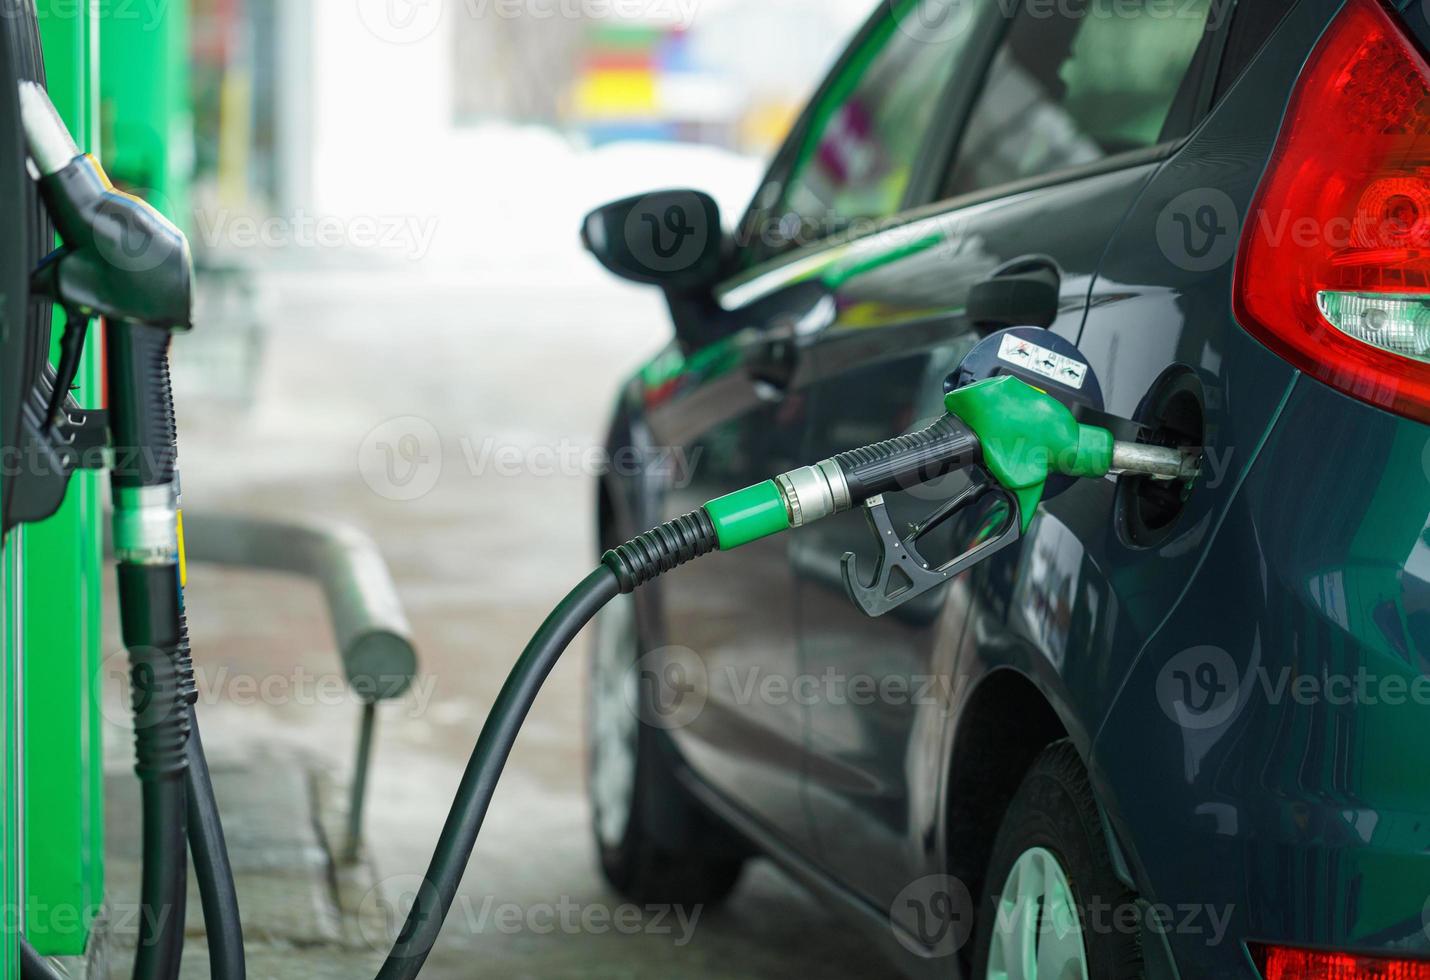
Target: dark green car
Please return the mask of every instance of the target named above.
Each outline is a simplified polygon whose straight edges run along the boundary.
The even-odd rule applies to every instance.
[[[939,413],[945,379],[981,338],[1003,327],[1037,324],[1077,346],[1100,382],[1105,409],[1163,444],[1206,447],[1201,478],[1185,487],[1132,478],[1085,480],[1042,505],[1022,543],[887,616],[869,619],[844,594],[841,556],[870,567],[875,543],[855,513],[691,567],[604,614],[592,681],[591,788],[603,867],[616,887],[645,901],[714,902],[729,893],[747,856],[767,854],[846,912],[912,977],[1430,978],[1430,677],[1430,25],[1425,4],[1408,0],[893,0],[878,9],[810,104],[734,233],[722,233],[712,201],[693,192],[659,192],[619,242],[588,230],[588,246],[615,272],[665,289],[676,336],[621,393],[610,433],[611,459],[663,463],[613,467],[599,488],[603,547],[768,475],[906,431]],[[927,488],[888,498],[896,524],[921,520],[940,500]],[[980,532],[975,518],[942,531],[941,547],[955,555]],[[1055,287],[979,290],[994,277]]]

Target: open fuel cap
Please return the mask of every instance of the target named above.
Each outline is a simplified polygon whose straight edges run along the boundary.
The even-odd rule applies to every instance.
[[[1074,344],[1059,335],[1040,327],[1020,326],[994,332],[975,346],[945,382],[945,393],[988,378],[1010,374],[1052,396],[1072,408],[1083,405],[1100,412],[1104,406],[1102,389],[1093,369]]]

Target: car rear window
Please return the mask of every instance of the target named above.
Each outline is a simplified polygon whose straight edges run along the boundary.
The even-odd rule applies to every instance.
[[[1234,9],[1217,83],[1215,97],[1218,101],[1250,64],[1253,58],[1294,5],[1283,0],[1238,0]]]
[[[945,189],[947,196],[969,193],[1017,180],[1039,176],[1158,144],[1206,32],[1213,0],[1089,0],[1084,5],[1027,0],[1016,15],[990,69],[961,140]]]

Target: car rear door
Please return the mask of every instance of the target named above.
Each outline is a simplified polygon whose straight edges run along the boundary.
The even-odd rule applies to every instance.
[[[968,65],[974,37],[950,0],[901,0],[879,8],[830,75],[775,162],[741,228],[737,264],[746,269],[720,291],[729,335],[672,368],[680,384],[648,389],[659,402],[649,414],[658,443],[683,447],[691,475],[665,496],[665,520],[689,512],[701,502],[805,464],[810,434],[808,375],[800,350],[807,334],[829,321],[833,291],[823,279],[803,271],[846,255],[853,224],[886,221],[924,191],[926,146],[948,135],[943,99]],[[794,587],[786,536],[745,546],[716,562],[700,563],[660,584],[668,635],[683,645],[650,664],[656,676],[678,677],[699,694],[671,718],[672,739],[702,784],[771,836],[807,853],[814,851],[801,790],[808,717],[799,689]]]
[[[1051,330],[1076,342],[1101,257],[1123,217],[1193,116],[1199,94],[1209,1],[1178,4],[1182,17],[1152,18],[1167,5],[1098,0],[1074,12],[1031,4],[1004,20],[999,45],[947,168],[946,201],[912,216],[908,224],[862,243],[857,253],[827,271],[838,313],[804,354],[811,377],[812,459],[902,432],[941,412],[942,383],[980,336],[964,312],[970,288],[1006,261],[1036,255],[1058,271],[1061,289]],[[1056,533],[1026,541],[998,564],[1000,576],[1032,586],[1031,604],[1041,603],[1028,632],[1007,629],[1008,607],[983,603],[968,575],[877,620],[865,617],[845,596],[840,558],[851,551],[867,576],[877,554],[863,515],[855,512],[818,524],[790,539],[799,596],[802,671],[819,682],[811,705],[807,795],[823,864],[922,942],[917,904],[895,900],[921,877],[947,869],[942,857],[946,758],[957,708],[980,677],[959,655],[975,605],[991,612],[983,640],[993,662],[1040,661],[1056,681],[1075,604],[1076,577],[1061,566]],[[1111,512],[1110,485],[1086,480],[1056,502],[1076,534],[1103,534]],[[923,518],[954,485],[887,496],[896,528]],[[976,528],[955,522],[925,552],[934,561],[961,551]]]

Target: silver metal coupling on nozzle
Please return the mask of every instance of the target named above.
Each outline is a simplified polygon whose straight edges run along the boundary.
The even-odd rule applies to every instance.
[[[113,537],[115,557],[122,563],[134,565],[176,565],[179,559],[178,522],[178,487],[173,483],[156,486],[116,488],[114,492]]]
[[[22,121],[31,158],[43,177],[62,170],[82,154],[44,89],[33,81],[20,81],[19,86],[19,101]]]
[[[791,527],[800,527],[850,509],[851,499],[848,484],[842,469],[831,459],[780,475],[774,479],[784,500]]]
[[[1202,450],[1184,450],[1152,445],[1122,442],[1114,442],[1111,472],[1117,474],[1131,474],[1148,476],[1155,480],[1183,482],[1193,480],[1200,474]]]

